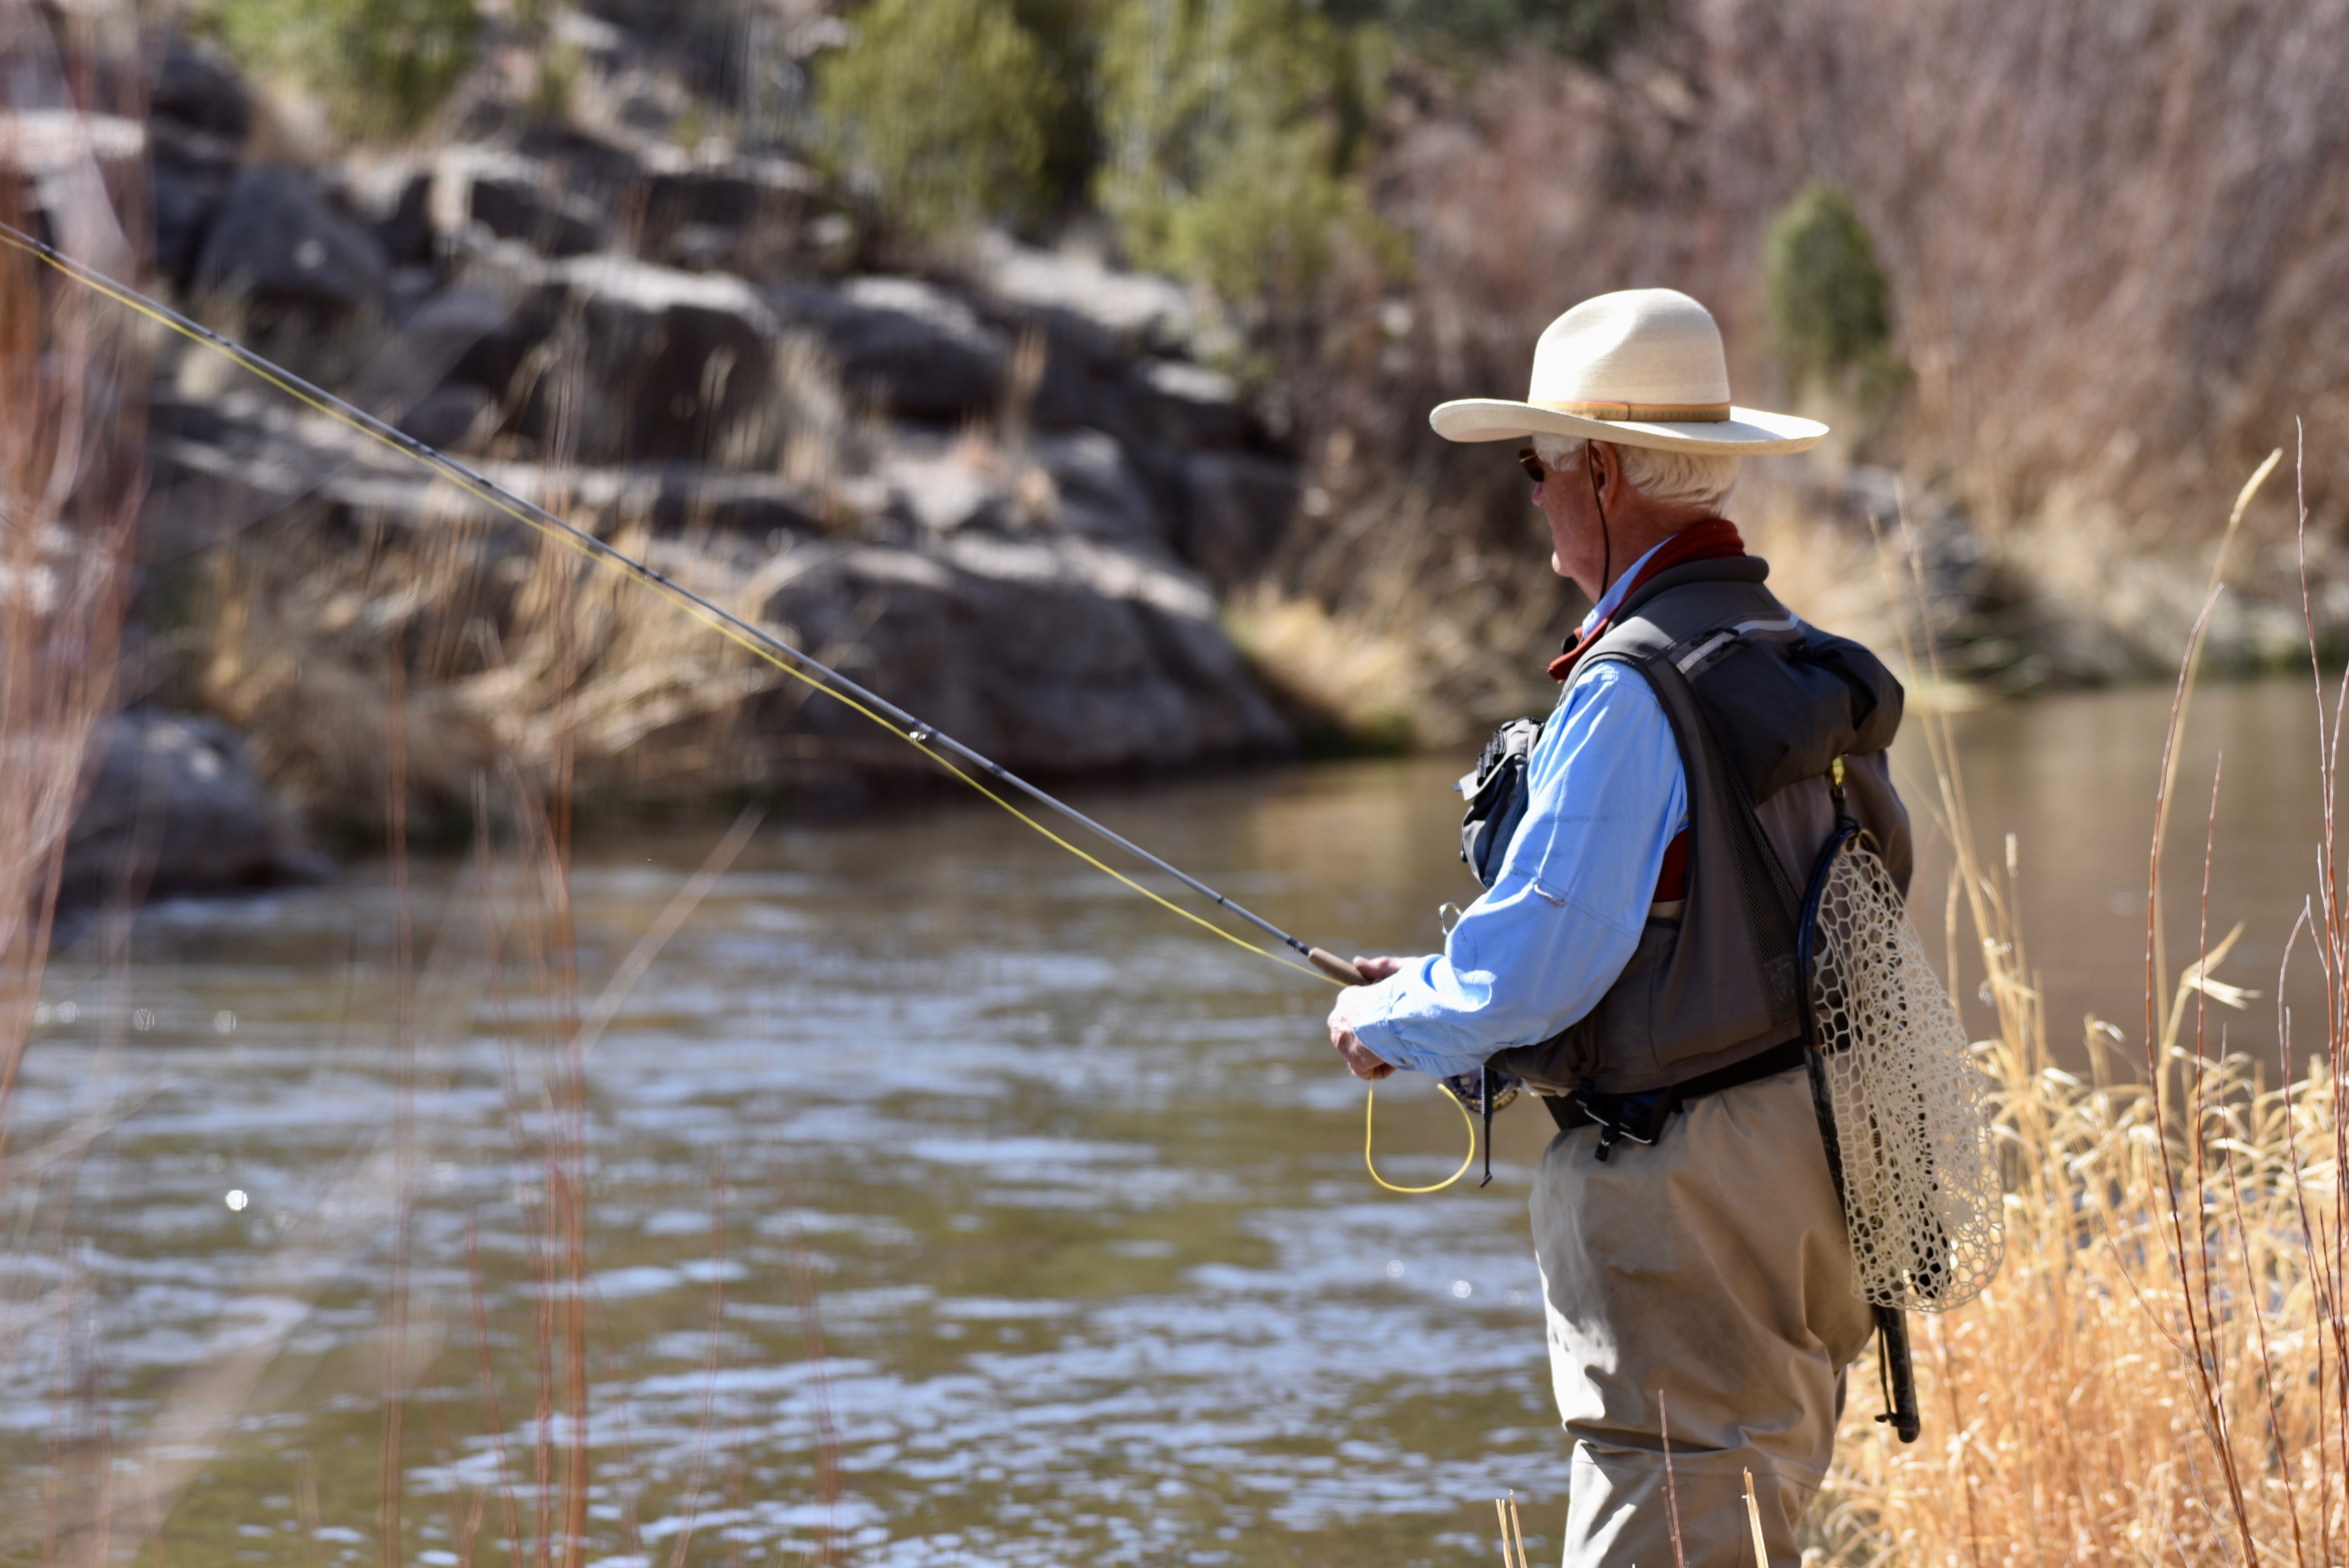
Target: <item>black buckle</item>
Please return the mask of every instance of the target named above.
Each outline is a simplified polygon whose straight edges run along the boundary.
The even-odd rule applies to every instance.
[[[1575,1103],[1588,1119],[1601,1129],[1595,1152],[1598,1161],[1607,1161],[1615,1144],[1621,1140],[1650,1147],[1658,1140],[1679,1099],[1676,1089],[1667,1088],[1631,1095],[1601,1095],[1585,1089],[1573,1096]]]

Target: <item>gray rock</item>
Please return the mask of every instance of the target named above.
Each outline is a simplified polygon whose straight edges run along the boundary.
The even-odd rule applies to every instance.
[[[610,239],[608,225],[594,202],[562,187],[549,169],[531,160],[470,147],[449,155],[437,171],[430,207],[437,224],[446,232],[469,222],[478,223],[497,238],[521,241],[541,254],[558,258],[579,255],[605,248]]]
[[[427,470],[330,426],[304,418],[301,407],[269,388],[233,381],[226,389],[200,397],[160,388],[150,406],[150,485],[140,521],[140,554],[148,562],[166,561],[219,542],[305,494],[350,465],[389,464],[425,481]],[[483,415],[494,399],[481,385],[450,373],[507,325],[513,307],[488,289],[456,288],[439,291],[413,308],[396,335],[340,383],[339,394],[353,404],[434,446],[449,446],[494,427]]]
[[[1080,430],[1040,436],[1032,443],[1032,459],[1053,482],[1059,526],[1079,534],[1133,546],[1170,547],[1169,525],[1120,442],[1099,431]]]
[[[997,233],[981,242],[977,277],[983,291],[1004,304],[1052,313],[1087,327],[1130,356],[1147,351],[1182,352],[1200,328],[1200,311],[1192,292],[1170,278],[1114,271],[1095,260],[1025,247]]]
[[[430,207],[434,178],[429,170],[415,170],[406,175],[395,198],[375,223],[376,232],[394,266],[429,267],[434,256],[434,233],[431,222]]]
[[[690,163],[675,169],[649,165],[640,182],[643,203],[640,246],[647,257],[691,270],[721,270],[764,276],[798,271],[810,248],[805,225],[818,204],[822,184],[806,167],[781,157],[737,157],[717,164]]]
[[[158,136],[154,142],[150,183],[153,217],[153,241],[157,271],[179,284],[187,282],[211,224],[235,178],[238,167],[233,153],[199,135],[183,137]]]
[[[690,461],[736,469],[771,461],[780,439],[769,395],[778,387],[779,323],[754,290],[736,278],[679,272],[604,253],[552,264],[542,273],[538,300],[525,314],[528,321],[551,329],[565,320],[577,321],[576,371],[559,389],[553,376],[535,380],[521,417],[522,432],[543,442],[554,437],[558,389],[571,396],[572,459],[582,463]]]
[[[846,672],[879,686],[892,700],[1009,767],[1040,773],[1195,763],[1211,758],[1283,754],[1294,748],[1294,734],[1255,685],[1240,655],[1219,626],[1215,599],[1196,578],[1163,560],[1063,533],[962,531],[914,548],[850,548],[806,571],[774,595],[766,613],[838,657]],[[821,700],[794,709],[781,725],[858,748],[867,739],[861,718]]]
[[[254,101],[233,60],[219,47],[174,31],[166,41],[150,88],[149,111],[151,118],[175,121],[182,127],[233,143],[242,143],[251,129]]]
[[[299,170],[273,167],[247,169],[237,177],[212,223],[196,263],[193,284],[200,290],[222,296],[345,311],[378,308],[384,299],[388,269],[382,245],[371,232],[330,208]]]
[[[1237,452],[1197,452],[1183,459],[1180,473],[1186,503],[1176,537],[1176,552],[1221,590],[1244,582],[1265,563],[1286,535],[1299,499],[1301,481],[1297,465],[1286,459]]]
[[[1203,366],[1178,360],[1154,359],[1144,361],[1134,373],[1142,407],[1154,439],[1181,449],[1247,449],[1265,447],[1269,438],[1261,421],[1241,403],[1239,388],[1230,377]]]
[[[874,456],[871,473],[849,487],[849,494],[861,500],[860,511],[901,520],[925,534],[943,535],[967,528],[1009,528],[1021,522],[1023,510],[1015,498],[1007,474],[968,462],[950,438],[901,430]]]
[[[93,736],[89,748],[88,795],[67,838],[62,898],[70,905],[166,893],[209,892],[321,881],[331,872],[326,862],[304,844],[293,815],[259,778],[235,732],[215,720],[186,715],[136,711],[118,716]]]
[[[1046,353],[1044,371],[1031,413],[1035,425],[1047,428],[1087,428],[1101,431],[1133,445],[1149,439],[1153,426],[1125,360],[1099,352],[1102,344],[1084,334],[1072,336],[1062,323],[1045,315],[1033,322],[1043,330]]]
[[[903,418],[943,420],[993,407],[1000,401],[1011,344],[1004,334],[982,322],[968,304],[931,284],[905,277],[858,278],[840,288],[795,287],[771,291],[768,299],[782,321],[814,333],[838,362],[842,384],[850,393]]]
[[[820,189],[818,181],[804,166],[779,158],[737,160],[720,165],[649,170],[645,176],[645,228],[649,234],[691,224],[739,231],[776,211],[796,210]]]
[[[493,404],[491,396],[481,387],[451,383],[429,391],[395,421],[398,428],[429,447],[459,452],[470,449],[468,439]]]

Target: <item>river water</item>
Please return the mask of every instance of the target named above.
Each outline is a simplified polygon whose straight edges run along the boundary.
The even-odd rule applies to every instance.
[[[444,1567],[561,1532],[566,1497],[583,1496],[587,1563],[713,1563],[795,1556],[865,1565],[1489,1563],[1493,1497],[1515,1489],[1536,1560],[1555,1539],[1562,1469],[1523,1213],[1528,1176],[1549,1129],[1530,1105],[1501,1115],[1491,1184],[1410,1198],[1374,1188],[1362,1172],[1363,1095],[1319,1038],[1328,988],[1178,922],[984,805],[956,801],[858,820],[763,829],[631,986],[611,981],[719,834],[719,825],[597,838],[573,877],[580,1007],[609,1015],[577,1079],[560,1070],[565,984],[526,913],[541,906],[526,861],[418,861],[408,892],[379,865],[314,892],[152,907],[127,928],[93,924],[56,963],[13,1107],[0,1421],[20,1553],[96,1475],[167,1479],[169,1562],[322,1564],[379,1560],[391,1410],[405,1561]],[[2060,1050],[2093,1011],[2141,1047],[2147,838],[2168,693],[2127,691],[1993,708],[1953,722],[1978,836],[1995,860],[2015,834],[2022,916]],[[1355,951],[1423,949],[1438,903],[1473,892],[1453,848],[1454,758],[1341,764],[1081,796],[1081,803],[1290,928]],[[2204,691],[2182,765],[2173,951],[2190,949],[2210,776],[2224,753],[2211,923],[2248,929],[2223,976],[2269,994],[2230,1020],[2233,1044],[2273,1050],[2275,967],[2312,876],[2316,798],[2308,688],[2278,684]],[[1464,1150],[1459,1115],[1415,1080],[1380,1100],[1381,1167],[1395,1181],[1439,1181]],[[1937,952],[1947,851],[1925,814],[1919,903]],[[1935,793],[1923,749],[1904,741],[1903,784],[1921,804]],[[583,1481],[564,1469],[583,1388],[591,1461]]]

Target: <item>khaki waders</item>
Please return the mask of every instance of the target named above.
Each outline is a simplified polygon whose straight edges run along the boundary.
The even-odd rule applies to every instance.
[[[1651,1147],[1618,1142],[1604,1163],[1594,1158],[1600,1130],[1589,1125],[1558,1134],[1545,1153],[1532,1196],[1532,1229],[1543,1279],[1555,1393],[1573,1449],[1563,1562],[1567,1568],[1673,1568],[1659,1394],[1665,1399],[1682,1553],[1690,1568],[1745,1568],[1754,1559],[1743,1472],[1752,1470],[1772,1568],[1797,1563],[1795,1525],[1823,1480],[1841,1407],[1841,1373],[1865,1350],[1874,1328],[1869,1308],[1852,1295],[1850,1251],[1803,1071],[1799,1068],[1688,1102]]]

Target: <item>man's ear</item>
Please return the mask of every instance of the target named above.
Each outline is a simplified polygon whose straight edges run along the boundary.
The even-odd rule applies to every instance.
[[[1621,476],[1620,457],[1612,443],[1591,440],[1585,443],[1586,457],[1593,487],[1599,494],[1602,505],[1607,505],[1606,495]]]

